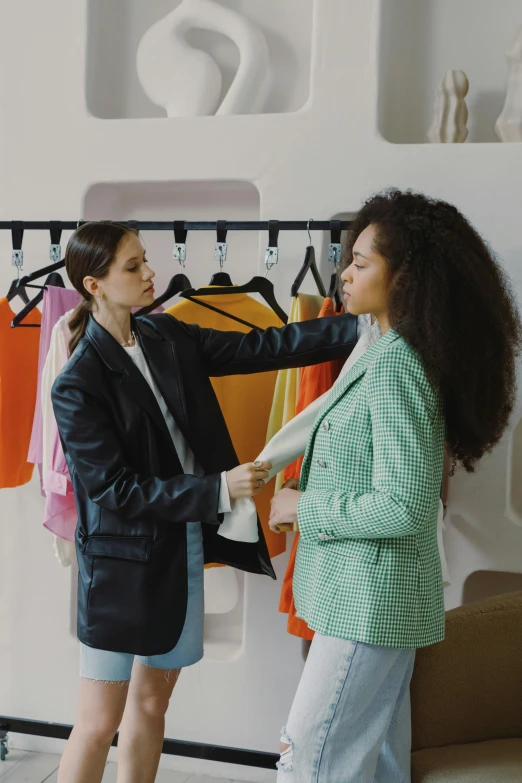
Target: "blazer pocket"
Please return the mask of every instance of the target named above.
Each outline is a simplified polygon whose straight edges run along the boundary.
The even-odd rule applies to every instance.
[[[145,562],[149,560],[151,551],[152,538],[147,536],[123,536],[101,535],[94,535],[85,538],[81,548],[82,554],[94,556]]]
[[[379,558],[380,548],[380,540],[376,539],[337,539],[333,540],[320,541],[320,546],[335,553],[342,558],[358,560],[373,564],[376,564]]]

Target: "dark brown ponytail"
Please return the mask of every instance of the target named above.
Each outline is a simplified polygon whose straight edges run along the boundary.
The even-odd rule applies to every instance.
[[[89,301],[84,298],[75,309],[68,323],[69,328],[71,333],[71,337],[69,343],[69,354],[72,354],[85,332],[91,312],[91,306]]]
[[[65,262],[67,274],[75,289],[82,295],[83,299],[74,311],[68,323],[72,335],[68,346],[71,355],[84,335],[92,310],[92,298],[83,285],[84,278],[90,276],[98,279],[102,279],[107,276],[114,260],[122,240],[131,234],[138,235],[137,231],[122,224],[108,221],[86,223],[76,230],[69,240],[65,255]]]

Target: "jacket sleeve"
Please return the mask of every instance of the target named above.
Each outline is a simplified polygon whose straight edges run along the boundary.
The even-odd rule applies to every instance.
[[[278,328],[270,327],[264,331],[254,330],[248,333],[203,329],[194,324],[189,325],[178,322],[179,326],[190,330],[192,338],[197,341],[209,376],[218,376],[255,373],[273,370],[306,366],[349,356],[357,341],[357,318],[349,313],[330,317],[319,318]]]
[[[437,503],[440,486],[440,470],[437,464],[437,448],[433,419],[436,396],[427,379],[419,359],[410,352],[386,350],[368,371],[368,402],[371,421],[373,452],[372,490],[365,493],[337,490],[307,490],[301,495],[298,505],[298,522],[302,539],[378,539],[410,536],[419,533]],[[342,454],[334,457],[342,464]]]
[[[67,372],[61,374],[53,384],[52,395],[53,407],[61,439],[72,475],[76,472],[91,501],[127,520],[180,523],[189,520],[218,524],[224,519],[218,512],[221,478],[220,474],[199,477],[183,474],[167,479],[140,475],[130,468],[123,449],[112,427],[110,418],[104,407],[102,400],[88,391],[89,383],[78,374]]]

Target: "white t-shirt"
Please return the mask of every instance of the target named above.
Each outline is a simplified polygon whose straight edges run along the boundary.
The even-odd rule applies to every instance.
[[[134,346],[124,348],[148,383],[155,396],[171,436],[184,473],[199,476],[204,474],[197,462],[194,455],[170,412],[160,391],[153,377],[140,345],[137,341]],[[218,513],[225,513],[231,510],[229,494],[225,471],[221,475],[221,485],[218,508]]]

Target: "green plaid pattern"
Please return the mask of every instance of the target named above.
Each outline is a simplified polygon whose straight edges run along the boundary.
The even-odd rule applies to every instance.
[[[440,397],[429,382],[419,357],[395,331],[390,330],[359,359],[325,401],[312,431],[302,467],[300,486],[303,491],[298,508],[300,539],[294,575],[294,594],[297,611],[312,629],[326,635],[390,647],[415,648],[435,643],[444,637],[443,585],[437,539],[437,522],[444,452],[444,422]]]

